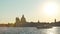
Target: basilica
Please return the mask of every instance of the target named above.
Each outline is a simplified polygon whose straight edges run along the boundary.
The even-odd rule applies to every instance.
[[[15,26],[18,27],[23,25],[26,24],[26,20],[24,16],[23,14],[20,20],[19,17],[16,17],[16,19]]]
[[[40,21],[36,22],[27,22],[25,17],[24,16],[23,14],[20,20],[19,17],[16,17],[14,26],[17,27],[34,27],[39,26],[48,25],[50,24],[43,22],[45,23],[38,22]]]
[[[50,26],[60,26],[60,21],[58,22],[57,23],[55,18],[54,23],[50,23],[44,22],[39,22],[39,20],[36,22],[27,22],[25,17],[24,16],[23,14],[20,20],[18,16],[17,18],[16,16],[15,21],[14,27],[32,27],[43,26],[47,26],[45,25]]]

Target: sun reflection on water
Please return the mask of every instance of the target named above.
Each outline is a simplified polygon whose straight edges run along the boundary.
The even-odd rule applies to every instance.
[[[56,31],[56,27],[54,27],[50,29],[47,29],[47,34],[57,34]]]

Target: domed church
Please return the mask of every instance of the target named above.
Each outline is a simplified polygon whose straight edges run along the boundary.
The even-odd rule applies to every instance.
[[[24,15],[22,15],[21,20],[17,17],[16,17],[15,21],[16,19],[15,26],[18,27],[24,25],[26,23],[26,19],[25,19]]]

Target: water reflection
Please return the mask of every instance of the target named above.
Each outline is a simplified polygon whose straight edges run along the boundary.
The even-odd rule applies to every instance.
[[[47,34],[57,34],[56,29],[58,28],[54,27],[50,29],[47,29]]]
[[[21,27],[17,28],[9,27],[10,28],[6,27],[0,27],[0,34],[60,34],[60,27],[55,27],[48,29],[38,29],[34,27]]]

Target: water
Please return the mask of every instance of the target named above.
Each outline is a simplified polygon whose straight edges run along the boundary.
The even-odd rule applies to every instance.
[[[0,27],[0,34],[60,34],[60,27],[55,27],[48,29],[38,29],[34,27]]]

